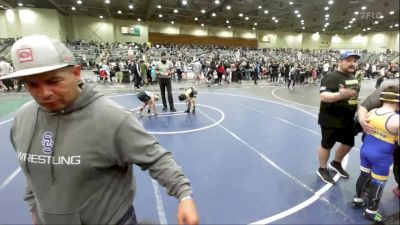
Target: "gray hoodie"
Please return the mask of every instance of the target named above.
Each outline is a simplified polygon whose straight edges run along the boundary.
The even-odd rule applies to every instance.
[[[174,161],[171,153],[164,150],[155,139],[144,130],[134,115],[111,100],[99,94],[89,85],[83,83],[81,96],[69,107],[57,113],[49,113],[33,101],[26,104],[17,112],[11,131],[11,140],[17,153],[19,163],[27,179],[26,192],[24,198],[28,203],[31,211],[39,216],[40,223],[47,224],[114,224],[118,222],[131,206],[136,188],[132,170],[132,164],[136,164],[144,170],[149,170],[150,175],[168,190],[168,194],[180,199],[193,193],[189,181],[183,174],[182,170]]]

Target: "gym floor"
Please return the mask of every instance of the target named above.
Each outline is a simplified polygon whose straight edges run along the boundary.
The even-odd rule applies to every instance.
[[[355,189],[355,185],[359,172],[359,149],[361,145],[360,136],[356,137],[356,145],[345,159],[344,164],[350,175],[348,180],[335,176],[336,185],[325,184],[315,173],[318,166],[317,153],[321,138],[317,118],[319,106],[319,87],[299,85],[289,90],[284,84],[274,85],[262,79],[258,85],[245,81],[240,85],[235,83],[209,87],[200,84],[195,114],[184,114],[185,105],[178,101],[177,97],[184,88],[195,84],[191,83],[173,83],[174,100],[178,112],[174,113],[165,112],[156,117],[146,116],[139,118],[145,129],[154,135],[164,147],[173,153],[175,158],[191,181],[195,192],[195,197],[202,224],[371,224],[362,217],[362,210],[350,208]],[[26,93],[17,93],[0,94],[0,135],[1,141],[0,157],[3,161],[0,165],[0,224],[30,224],[31,220],[26,204],[22,199],[24,188],[24,178],[18,167],[15,153],[9,140],[9,131],[15,111],[31,97]],[[149,177],[147,173],[135,166],[134,170],[137,181],[137,192],[134,204],[138,220],[154,224],[176,224],[177,200],[165,194],[165,190]],[[99,90],[136,114],[138,108],[141,104],[136,97],[136,91],[132,86],[104,85],[96,85]],[[395,216],[398,223],[399,207],[399,199],[391,191],[396,184],[391,173],[381,201],[380,210],[386,216]],[[374,90],[375,80],[364,80],[359,98],[363,99]],[[150,86],[149,90],[158,91],[158,86]],[[158,105],[159,113],[162,106]]]

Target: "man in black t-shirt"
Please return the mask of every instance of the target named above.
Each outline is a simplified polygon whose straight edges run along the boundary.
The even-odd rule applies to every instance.
[[[322,138],[318,154],[320,168],[316,171],[323,181],[333,184],[335,183],[327,168],[327,163],[330,155],[330,151],[336,142],[340,142],[340,145],[337,147],[334,160],[329,165],[330,169],[336,171],[341,177],[348,178],[349,174],[342,168],[341,161],[354,145],[354,116],[357,109],[359,88],[357,79],[353,75],[357,67],[359,56],[355,53],[345,51],[340,56],[337,70],[331,72],[321,80],[320,96],[321,101],[318,122],[321,128]]]
[[[271,71],[271,75],[272,81],[273,83],[277,83],[278,82],[279,68],[279,63],[277,61],[273,61],[275,62],[270,65]]]
[[[284,74],[283,72],[284,76],[284,80],[286,84],[289,80],[290,66],[290,65],[286,59],[284,66]]]

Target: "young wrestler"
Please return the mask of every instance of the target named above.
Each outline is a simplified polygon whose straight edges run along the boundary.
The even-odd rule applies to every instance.
[[[151,108],[153,108],[154,115],[158,115],[157,111],[156,110],[156,101],[158,101],[159,97],[155,94],[149,91],[145,91],[143,90],[138,93],[137,97],[140,101],[144,103],[144,104],[140,109],[139,116],[143,116],[143,111],[147,105],[148,107],[148,113],[150,116]]]
[[[183,112],[188,113],[189,113],[191,108],[191,106],[193,106],[192,113],[195,113],[195,104],[197,96],[197,90],[193,87],[189,87],[189,88],[185,90],[186,91],[178,96],[179,100],[182,101],[186,100],[186,104],[188,108],[187,109],[187,110]]]
[[[379,202],[386,182],[389,175],[390,167],[393,163],[393,155],[396,140],[399,134],[399,113],[395,113],[399,111],[399,85],[390,85],[381,92],[380,99],[383,103],[382,107],[371,110],[368,114],[367,119],[369,121],[369,125],[374,129],[373,132],[366,134],[361,150],[361,172],[356,184],[356,194],[353,200],[353,206],[357,208],[367,205],[364,215],[367,219],[377,222],[384,222],[385,219],[378,213]],[[363,193],[368,189],[368,201],[366,205],[364,202]]]

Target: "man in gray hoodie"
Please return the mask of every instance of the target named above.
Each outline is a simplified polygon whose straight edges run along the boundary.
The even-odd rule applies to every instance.
[[[90,85],[80,82],[80,67],[75,64],[73,54],[60,42],[41,35],[32,35],[19,40],[11,47],[11,55],[16,71],[0,79],[21,78],[34,100],[22,106],[15,117],[11,130],[11,141],[16,151],[19,163],[26,178],[26,192],[24,198],[28,203],[35,224],[136,224],[136,217],[132,204],[136,189],[132,168],[133,163],[150,172],[150,176],[167,189],[169,195],[174,196],[179,200],[177,218],[178,224],[198,224],[199,220],[192,194],[190,183],[172,157],[171,153],[165,150],[154,138],[145,131],[132,113],[97,92]]]

